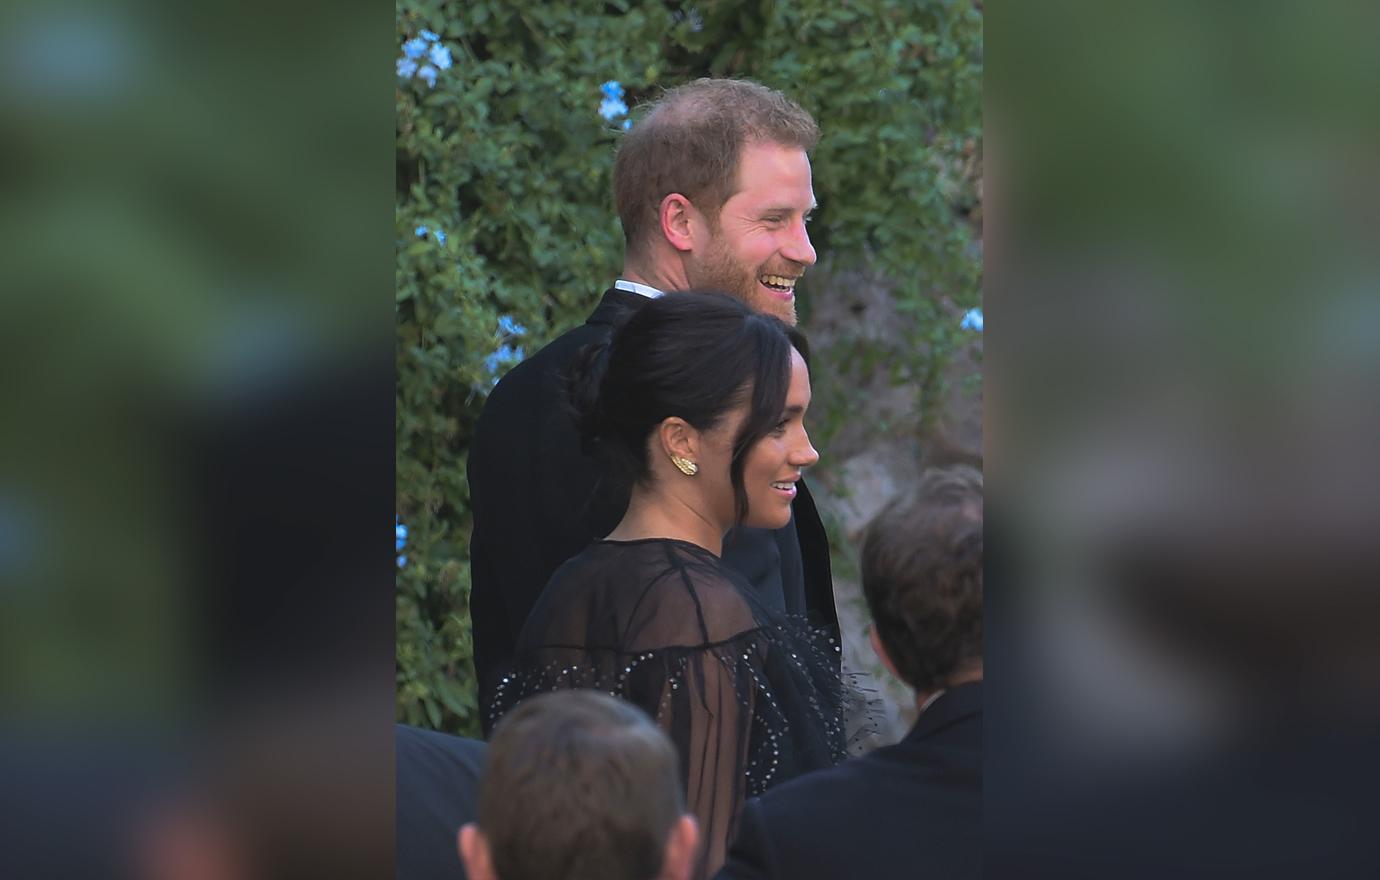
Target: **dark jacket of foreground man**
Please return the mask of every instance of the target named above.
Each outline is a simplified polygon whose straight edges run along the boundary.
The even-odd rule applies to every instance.
[[[458,853],[457,834],[463,824],[477,820],[479,784],[485,759],[486,743],[400,724],[395,724],[395,875],[398,880],[464,880],[466,875]]]
[[[893,878],[976,878],[981,876],[982,781],[982,684],[964,684],[943,694],[921,715],[913,729],[900,743],[788,782],[747,803],[726,864],[716,880],[868,878],[874,880]]]

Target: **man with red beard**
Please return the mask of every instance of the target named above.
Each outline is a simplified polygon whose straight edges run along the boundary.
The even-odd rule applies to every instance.
[[[491,694],[508,670],[517,634],[554,569],[614,528],[627,505],[629,486],[614,484],[581,446],[565,397],[565,373],[573,357],[586,345],[608,339],[619,316],[668,290],[720,289],[739,297],[753,308],[795,324],[795,283],[816,259],[805,225],[815,205],[808,152],[818,140],[818,126],[806,111],[777,91],[744,80],[700,79],[667,92],[623,138],[613,168],[615,198],[626,241],[624,271],[588,319],[509,372],[490,394],[476,429],[467,467],[474,522],[471,544],[471,612],[481,712],[487,735]],[[780,530],[735,529],[725,540],[723,560],[744,576],[770,605],[832,630],[837,631],[827,536],[804,481],[793,504],[793,520]]]

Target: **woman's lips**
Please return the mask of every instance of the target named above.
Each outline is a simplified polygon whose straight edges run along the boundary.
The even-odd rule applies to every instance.
[[[797,494],[797,489],[794,481],[778,481],[771,484],[773,489],[785,496],[792,498]]]

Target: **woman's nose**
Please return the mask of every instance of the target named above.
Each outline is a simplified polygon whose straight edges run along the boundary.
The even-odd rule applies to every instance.
[[[801,436],[802,442],[793,451],[791,463],[796,466],[803,468],[813,466],[819,459],[819,454],[810,441],[807,433],[802,431]]]

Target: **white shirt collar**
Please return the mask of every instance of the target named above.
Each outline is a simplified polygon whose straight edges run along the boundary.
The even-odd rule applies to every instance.
[[[660,297],[664,292],[650,286],[620,278],[616,282],[614,286],[617,289],[632,293],[636,293],[649,298],[655,298]]]
[[[940,697],[946,693],[946,689],[939,689],[929,696],[919,708],[917,715],[922,714]]]

